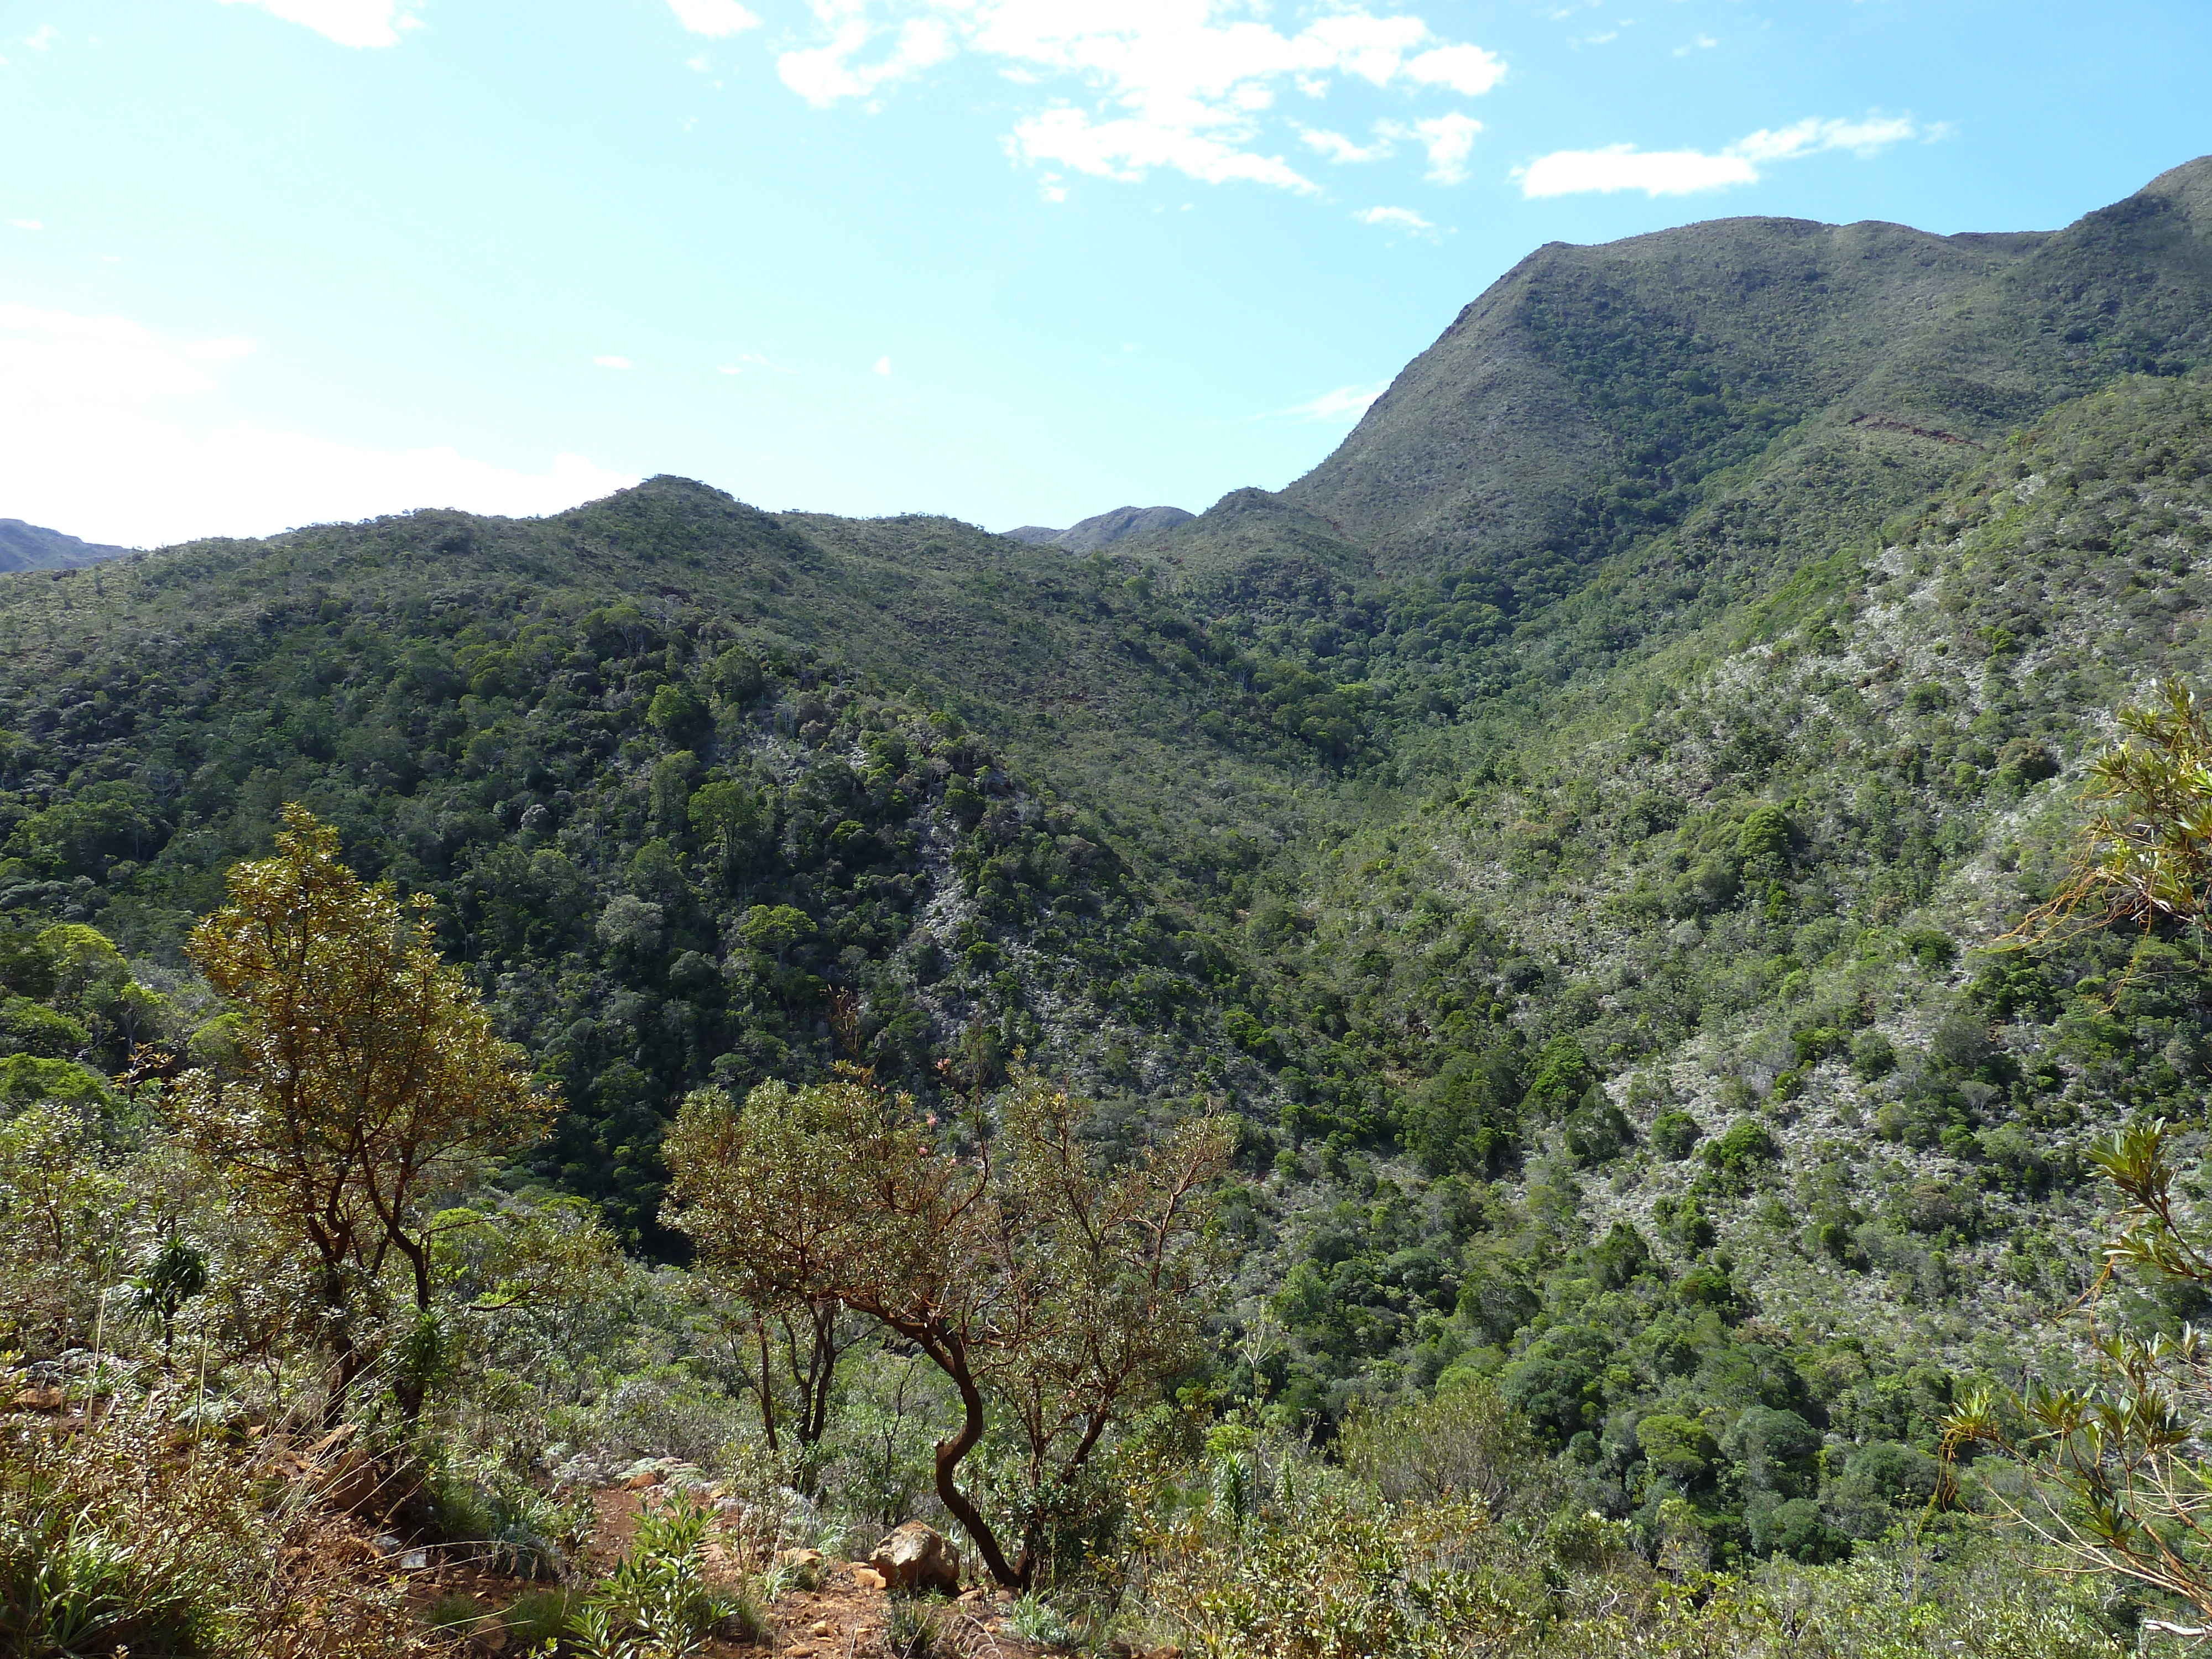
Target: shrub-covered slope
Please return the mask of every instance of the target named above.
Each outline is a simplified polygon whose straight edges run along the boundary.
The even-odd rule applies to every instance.
[[[1018,1048],[1151,1100],[1201,1089],[1237,1052],[1194,1018],[1224,970],[1188,904],[1264,850],[1244,818],[1314,751],[1267,702],[1172,643],[1178,622],[1114,573],[938,521],[777,520],[699,487],[665,481],[542,524],[426,514],[244,544],[203,544],[88,572],[16,579],[0,597],[6,653],[3,906],[23,917],[96,921],[133,951],[172,963],[189,923],[218,900],[228,863],[265,845],[279,804],[297,799],[343,829],[356,865],[438,896],[447,947],[495,994],[507,1026],[562,1083],[569,1113],[538,1164],[640,1230],[656,1207],[658,1128],[686,1087],[820,1073],[847,1057],[926,1089],[934,1056],[956,1049],[988,1073]],[[1018,761],[1057,751],[1068,782],[1111,776],[1081,807]],[[1209,775],[1208,807],[1164,830],[1163,800]],[[1176,861],[1139,876],[1127,859],[1170,842]],[[988,711],[994,732],[972,732],[948,704]]]
[[[2128,1115],[2201,1116],[2212,979],[2189,949],[2131,932],[2090,932],[2038,956],[1992,947],[2052,883],[2072,841],[2074,767],[2111,738],[2109,711],[2166,673],[2203,676],[2206,548],[2212,544],[2212,380],[2136,378],[2039,422],[1877,555],[1839,559],[1787,610],[1754,606],[1618,676],[1607,709],[1437,768],[1454,781],[1411,811],[1351,836],[1264,918],[1279,939],[1265,1010],[1309,1144],[1250,1194],[1251,1236],[1272,1247],[1288,1347],[1273,1360],[1277,1395],[1311,1410],[1387,1377],[1491,1370],[1582,1468],[1601,1508],[1662,1499],[1654,1460],[1678,1459],[1698,1501],[1755,1548],[1807,1519],[1849,1533],[1855,1448],[1931,1444],[1943,1403],[1960,1378],[2072,1365],[2062,1311],[2089,1282],[2103,1202],[2086,1153]],[[1796,1437],[1787,1456],[1751,1447],[1758,1435]]]

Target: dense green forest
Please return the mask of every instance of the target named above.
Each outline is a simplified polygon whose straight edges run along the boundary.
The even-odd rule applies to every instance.
[[[540,1230],[605,1229],[603,1331],[480,1335],[470,1364],[536,1401],[507,1474],[596,1455],[720,1458],[753,1433],[762,1389],[671,1225],[664,1139],[685,1099],[865,1075],[938,1123],[1042,1073],[1092,1102],[1086,1142],[1111,1167],[1199,1119],[1235,1126],[1212,1219],[1229,1287],[1152,1413],[1116,1431],[1121,1524],[1146,1539],[1161,1596],[1219,1595],[1157,1506],[1176,1455],[1250,1486],[1252,1513],[1320,1503],[1347,1549],[1413,1572],[1422,1524],[1362,1506],[1425,1479],[1403,1445],[1479,1438],[1522,1529],[1488,1565],[1520,1640],[1615,1572],[1740,1572],[1711,1620],[1845,1605],[1938,1528],[1961,1607],[1999,1606],[2011,1548],[1940,1460],[1946,1422],[1976,1389],[2086,1377],[2095,1358],[2073,1307],[2095,1279],[2114,1201],[2092,1154],[2125,1123],[2168,1119],[2194,1149],[2212,1057],[2212,976],[2200,927],[2088,925],[2026,949],[2012,930],[2057,890],[2080,840],[2083,769],[2160,679],[2204,683],[2212,489],[2212,163],[2048,237],[1959,238],[1745,221],[1533,257],[1470,309],[1311,478],[1081,557],[937,519],[769,514],[674,477],[539,521],[430,512],[0,577],[0,1153],[94,1183],[62,1203],[16,1180],[0,1218],[32,1273],[0,1314],[0,1347],[27,1364],[91,1345],[106,1304],[87,1252],[153,1249],[191,1206],[118,1170],[166,1133],[146,1091],[227,1054],[227,1016],[186,943],[295,803],[332,828],[352,871],[432,901],[435,939],[558,1109],[471,1200]],[[794,1480],[813,1504],[888,1524],[933,1504],[924,1450],[950,1398],[899,1349],[849,1338],[833,1428]],[[1548,414],[1419,511],[1378,495],[1378,455],[1449,449],[1462,404],[1509,395]],[[2154,1604],[2050,1591],[1977,1652],[2106,1652]],[[198,1246],[231,1280],[217,1368],[241,1389],[276,1324],[252,1242],[204,1222]],[[2129,1328],[2178,1331],[2200,1304],[2175,1286],[2108,1302]],[[1484,330],[1527,341],[1525,382],[1468,382]],[[1472,1640],[1431,1607],[1419,1643]]]

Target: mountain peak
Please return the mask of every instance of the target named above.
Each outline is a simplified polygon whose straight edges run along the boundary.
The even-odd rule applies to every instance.
[[[1088,553],[1137,534],[1172,528],[1190,520],[1196,515],[1174,506],[1137,507],[1126,505],[1083,520],[1064,531],[1040,526],[1025,526],[1004,532],[1009,538],[1031,544],[1049,544],[1073,553]]]

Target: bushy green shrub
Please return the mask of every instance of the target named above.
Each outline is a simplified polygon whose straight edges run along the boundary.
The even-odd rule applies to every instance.
[[[673,1659],[701,1650],[726,1626],[758,1624],[758,1616],[738,1599],[708,1589],[704,1575],[702,1553],[711,1512],[681,1495],[674,1500],[641,1511],[630,1547],[611,1572],[593,1587],[583,1607],[571,1616],[569,1631],[588,1659]]]
[[[1673,1109],[1660,1113],[1653,1122],[1650,1136],[1651,1146],[1667,1158],[1679,1160],[1688,1156],[1703,1135],[1703,1127],[1695,1115],[1685,1110]]]
[[[1449,1374],[1432,1397],[1414,1400],[1384,1410],[1354,1411],[1340,1429],[1339,1449],[1345,1466],[1393,1503],[1477,1502],[1491,1516],[1545,1506],[1552,1476],[1541,1443],[1528,1420],[1488,1378]]]
[[[1755,1120],[1742,1119],[1731,1125],[1725,1132],[1705,1146],[1702,1155],[1707,1164],[1718,1172],[1739,1176],[1762,1164],[1770,1163],[1778,1157],[1779,1150],[1770,1132]]]

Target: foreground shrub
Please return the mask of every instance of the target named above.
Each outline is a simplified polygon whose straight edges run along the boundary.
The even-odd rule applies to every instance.
[[[1340,1455],[1345,1466],[1392,1502],[1459,1500],[1477,1502],[1492,1516],[1544,1503],[1548,1459],[1528,1419],[1486,1379],[1449,1376],[1434,1396],[1382,1411],[1358,1412],[1347,1418],[1340,1435]]]
[[[758,1629],[759,1616],[735,1599],[709,1590],[704,1577],[702,1553],[710,1514],[685,1496],[641,1514],[630,1549],[611,1573],[594,1589],[583,1609],[572,1620],[570,1630],[588,1659],[671,1659],[700,1650],[728,1625]]]
[[[133,1652],[191,1659],[340,1659],[403,1651],[407,1631],[395,1595],[382,1577],[353,1571],[365,1548],[341,1519],[311,1504],[300,1488],[256,1481],[235,1451],[184,1438],[167,1423],[160,1397],[118,1405],[94,1427],[72,1429],[43,1418],[0,1419],[7,1448],[0,1459],[0,1651],[34,1656]]]

